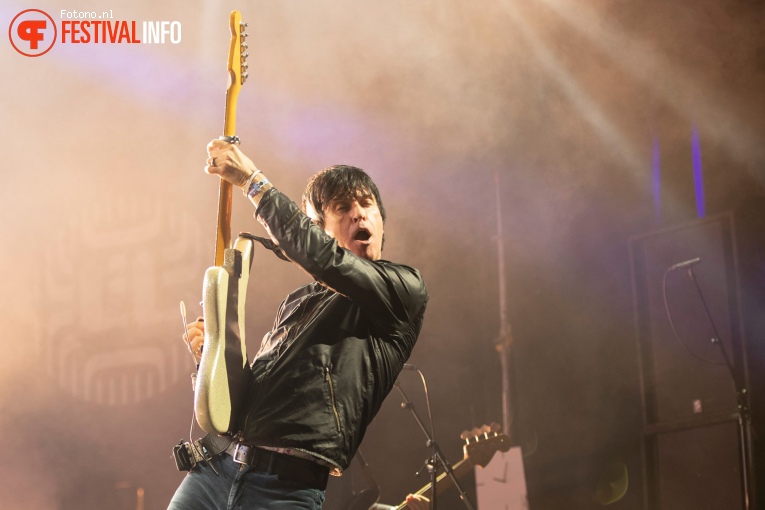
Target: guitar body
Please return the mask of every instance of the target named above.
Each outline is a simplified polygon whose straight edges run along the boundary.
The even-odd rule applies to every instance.
[[[221,178],[220,182],[215,253],[215,265],[206,271],[203,288],[203,310],[205,322],[204,346],[196,380],[194,408],[197,422],[208,433],[222,435],[235,432],[239,417],[236,412],[242,409],[250,375],[245,340],[245,299],[252,261],[253,241],[246,237],[239,237],[230,249],[231,229],[232,185]],[[247,76],[245,26],[238,11],[233,11],[230,16],[230,30],[231,36],[228,59],[229,81],[226,93],[226,106],[223,139],[231,143],[239,143],[236,134],[236,107],[239,91]]]
[[[205,328],[204,348],[196,380],[195,397],[195,412],[198,425],[207,432],[221,435],[235,431],[238,418],[237,411],[242,408],[243,401],[246,396],[247,384],[250,374],[246,349],[245,324],[245,313],[246,291],[252,262],[253,242],[250,238],[239,237],[234,248],[225,250],[223,267],[213,266],[206,271],[203,285]]]

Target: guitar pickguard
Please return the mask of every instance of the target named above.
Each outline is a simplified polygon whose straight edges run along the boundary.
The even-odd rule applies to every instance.
[[[239,416],[235,413],[242,408],[250,372],[248,366],[245,336],[245,300],[253,252],[253,241],[245,237],[238,237],[234,248],[225,250],[224,266],[213,266],[206,271],[203,290],[204,300],[205,336],[204,347],[196,381],[195,396],[195,414],[199,426],[208,433],[223,434],[234,432]]]

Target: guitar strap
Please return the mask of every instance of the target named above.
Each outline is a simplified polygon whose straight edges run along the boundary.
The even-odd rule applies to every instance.
[[[267,249],[271,251],[279,258],[290,263],[291,261],[284,253],[278,245],[270,239],[258,236],[245,232],[241,232],[238,237],[243,237],[257,242]]]

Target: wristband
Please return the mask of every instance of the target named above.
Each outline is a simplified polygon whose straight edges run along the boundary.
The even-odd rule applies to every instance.
[[[262,188],[271,182],[264,176],[261,180],[257,181],[253,179],[253,180],[249,185],[245,193],[247,197],[251,199],[251,198],[259,193],[264,189]]]

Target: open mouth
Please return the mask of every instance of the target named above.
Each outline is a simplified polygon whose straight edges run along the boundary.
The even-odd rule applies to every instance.
[[[354,240],[361,241],[368,241],[371,237],[371,233],[367,230],[362,228],[358,230],[354,237]]]

